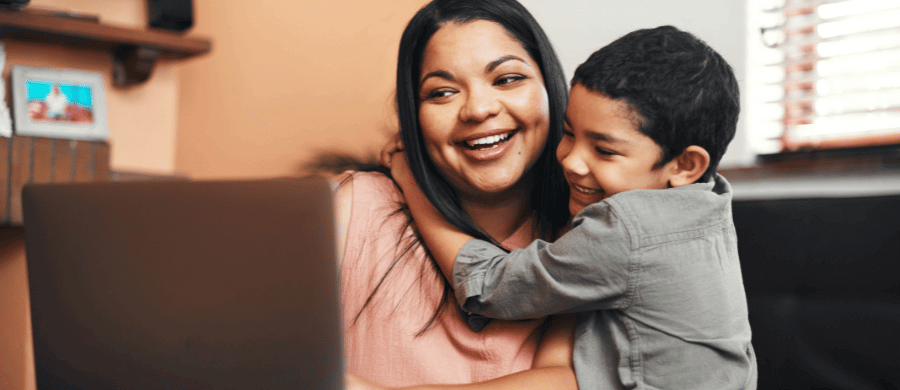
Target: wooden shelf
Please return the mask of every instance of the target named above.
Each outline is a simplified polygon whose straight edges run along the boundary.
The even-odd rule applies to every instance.
[[[108,142],[100,141],[57,139],[14,135],[10,138],[0,137],[0,226],[20,226],[23,222],[21,201],[22,189],[25,185],[33,183],[63,183],[109,181],[111,176],[109,162],[110,148]]]
[[[212,45],[211,40],[201,37],[184,35],[180,33],[157,29],[147,28],[141,29],[111,25],[96,21],[52,15],[39,11],[31,11],[27,9],[16,11],[0,10],[0,38],[24,39],[109,50],[114,57],[113,81],[116,86],[123,86],[140,83],[149,78],[157,58],[161,56],[172,58],[187,58],[210,52]]]

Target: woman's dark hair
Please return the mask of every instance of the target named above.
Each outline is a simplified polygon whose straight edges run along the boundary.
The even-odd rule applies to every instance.
[[[471,236],[498,244],[498,240],[488,235],[473,220],[463,208],[458,194],[436,167],[426,151],[418,118],[419,98],[419,81],[424,52],[431,37],[445,24],[484,20],[498,23],[520,43],[540,68],[549,100],[549,131],[546,145],[531,171],[525,174],[530,178],[530,206],[537,223],[537,233],[546,238],[553,238],[568,221],[568,190],[560,166],[555,158],[555,150],[561,139],[567,99],[567,84],[562,68],[549,40],[533,16],[516,0],[434,0],[419,10],[408,24],[402,35],[399,48],[395,97],[401,137],[411,170],[418,184],[433,205],[455,226]],[[387,272],[382,276],[357,314],[356,319],[373,300],[376,294],[387,281],[390,274],[421,240],[401,237],[398,241],[400,255],[394,259]],[[332,156],[330,160],[323,160],[314,166],[321,168],[334,168],[387,172],[383,169],[369,164],[355,164]],[[421,330],[420,334],[427,330],[453,298],[452,289],[442,276],[444,283],[443,299],[440,306]],[[406,214],[405,206],[401,205],[395,214]],[[440,275],[437,265],[431,262],[431,267]]]

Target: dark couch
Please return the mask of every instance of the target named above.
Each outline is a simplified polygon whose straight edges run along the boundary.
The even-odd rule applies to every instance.
[[[759,367],[759,389],[900,389],[900,195],[875,197],[760,200],[734,200],[733,210],[755,348]]]

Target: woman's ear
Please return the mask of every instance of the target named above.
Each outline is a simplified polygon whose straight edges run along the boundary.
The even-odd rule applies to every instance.
[[[672,160],[671,173],[668,180],[669,187],[678,187],[695,183],[704,174],[708,167],[710,162],[710,157],[707,151],[702,147],[695,145],[690,145],[681,154]]]

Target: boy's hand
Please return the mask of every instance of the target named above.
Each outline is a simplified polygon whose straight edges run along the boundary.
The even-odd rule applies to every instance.
[[[394,152],[386,165],[384,165],[391,169],[391,175],[400,188],[406,198],[407,202],[410,202],[409,195],[408,193],[412,191],[420,191],[409,167],[407,158],[405,152],[399,150]],[[423,193],[421,197],[425,197]]]
[[[358,377],[352,374],[346,374],[346,389],[351,390],[388,390],[388,388],[380,386],[376,384],[366,380]]]
[[[391,168],[392,158],[395,153],[404,151],[402,141],[399,133],[395,133],[389,140],[380,153],[378,163],[383,166],[387,168]]]
[[[398,152],[393,154],[391,164],[391,175],[401,190],[420,234],[448,281],[453,281],[452,271],[456,256],[464,244],[473,238],[467,235],[448,222],[444,217],[431,203],[419,187],[409,167],[405,152]]]

